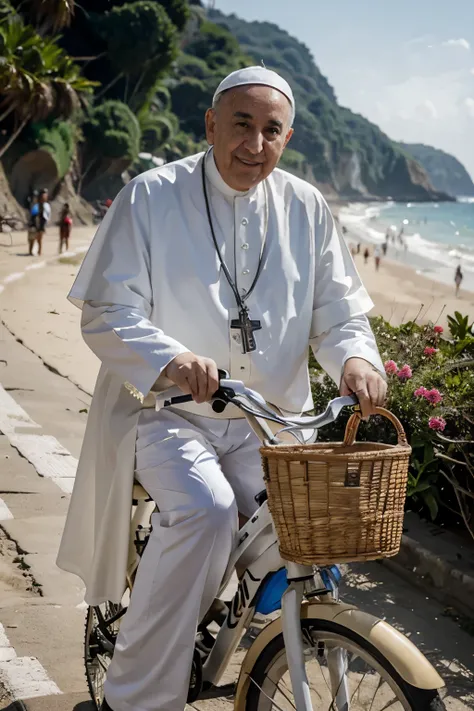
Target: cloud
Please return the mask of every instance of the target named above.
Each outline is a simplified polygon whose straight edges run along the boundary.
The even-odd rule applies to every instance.
[[[458,38],[460,39],[450,39],[442,43],[442,46],[451,47],[455,47],[464,49],[468,51],[470,50],[471,46],[468,40],[467,40],[463,38]]]
[[[432,101],[428,99],[426,99],[415,107],[415,114],[423,120],[437,119],[438,115],[438,111]]]
[[[466,108],[467,112],[470,117],[474,118],[474,99],[470,97],[467,97],[464,101],[464,105]]]

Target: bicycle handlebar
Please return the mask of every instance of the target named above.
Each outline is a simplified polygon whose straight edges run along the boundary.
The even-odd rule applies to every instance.
[[[246,387],[242,381],[232,380],[226,371],[219,370],[220,385],[212,400],[212,406],[215,412],[222,413],[228,404],[233,404],[243,411],[244,415],[250,420],[264,420],[281,425],[282,428],[278,434],[285,432],[292,434],[298,439],[297,433],[304,429],[316,430],[335,421],[344,407],[357,405],[358,401],[355,395],[338,397],[329,402],[325,411],[314,417],[308,416],[286,417],[274,411],[259,393]],[[192,402],[194,398],[190,395],[184,395],[178,387],[173,387],[168,390],[157,395],[156,409]],[[265,433],[270,441],[278,441],[269,428],[265,427]]]

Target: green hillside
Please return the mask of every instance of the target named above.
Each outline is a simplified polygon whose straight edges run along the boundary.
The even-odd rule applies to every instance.
[[[227,16],[218,11],[209,11],[209,18],[228,29],[239,43],[243,51],[251,57],[255,63],[264,62],[266,66],[279,72],[291,83],[297,103],[297,113],[295,123],[295,134],[290,146],[305,156],[307,165],[317,182],[331,185],[340,195],[349,196],[360,195],[386,197],[403,200],[407,198],[417,200],[434,198],[432,187],[423,171],[393,142],[376,126],[361,116],[339,106],[333,89],[317,67],[308,48],[302,43],[274,24],[267,22],[246,22],[234,14]]]
[[[402,148],[419,163],[420,163],[427,173],[433,186],[437,189],[454,196],[474,196],[474,184],[466,168],[453,156],[433,147],[420,144],[407,144],[401,143]]]
[[[314,63],[308,48],[272,23],[248,23],[236,17],[205,10],[198,0],[55,0],[0,0],[0,160],[15,198],[23,206],[31,190],[47,187],[55,197],[67,181],[68,189],[90,201],[114,196],[128,178],[158,163],[189,155],[205,148],[204,113],[220,80],[233,70],[263,61],[286,77],[294,88],[297,104],[294,136],[281,165],[321,187],[326,194],[367,199],[377,197],[411,201],[444,198],[433,189],[423,169],[373,124],[338,105],[333,89]]]

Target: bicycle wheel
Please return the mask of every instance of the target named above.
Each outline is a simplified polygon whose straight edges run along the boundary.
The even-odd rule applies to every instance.
[[[88,607],[85,626],[84,657],[86,678],[91,698],[99,711],[104,695],[104,684],[108,667],[111,661],[117,635],[119,630],[121,618],[125,612],[125,608],[117,604],[108,602],[96,607]]]
[[[439,711],[443,711],[445,707],[437,691],[417,689],[404,681],[386,658],[365,639],[344,627],[332,622],[315,619],[301,620],[304,643],[304,652],[306,668],[314,710],[320,711]],[[250,673],[250,681],[245,702],[245,711],[288,711],[296,709],[292,692],[282,633],[263,650]]]

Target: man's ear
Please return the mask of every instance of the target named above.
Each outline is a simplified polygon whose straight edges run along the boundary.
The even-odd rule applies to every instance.
[[[286,148],[286,147],[294,133],[294,129],[292,128],[290,128],[287,134],[285,139],[284,148]]]
[[[209,145],[213,145],[214,143],[215,124],[216,116],[216,111],[211,108],[206,111],[205,118],[206,138]]]

